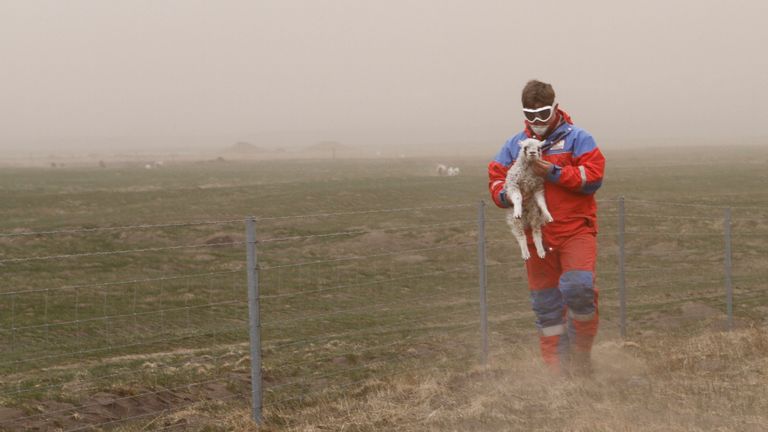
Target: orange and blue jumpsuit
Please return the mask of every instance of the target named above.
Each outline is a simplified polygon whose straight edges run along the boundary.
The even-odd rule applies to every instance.
[[[539,258],[532,243],[530,229],[526,231],[532,256],[526,262],[531,304],[536,317],[536,325],[539,331],[541,353],[545,363],[558,373],[568,360],[571,352],[589,353],[598,329],[598,292],[595,282],[597,247],[597,205],[594,195],[603,182],[605,159],[592,136],[584,130],[574,126],[568,114],[560,110],[560,123],[544,142],[542,158],[553,164],[546,177],[545,186],[546,202],[554,221],[544,226],[542,232],[547,255],[544,259]],[[519,149],[518,142],[536,135],[528,128],[509,139],[488,167],[490,193],[497,207],[507,208],[511,205],[505,196],[504,187],[507,171],[515,162]]]

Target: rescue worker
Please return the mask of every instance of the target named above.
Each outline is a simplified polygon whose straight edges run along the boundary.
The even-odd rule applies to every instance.
[[[542,157],[533,167],[535,174],[545,178],[545,194],[547,205],[554,220],[542,228],[546,256],[542,259],[531,249],[531,258],[525,262],[531,301],[539,334],[541,355],[544,361],[555,374],[591,375],[591,350],[598,328],[598,292],[595,282],[597,247],[597,207],[594,195],[602,183],[605,160],[594,139],[588,132],[574,125],[569,115],[556,104],[554,89],[550,84],[531,79],[521,92],[525,129],[508,139],[494,159],[488,166],[490,194],[497,207],[510,208],[511,202],[503,191],[507,172],[517,158],[520,141],[531,137],[543,141]],[[529,228],[527,233],[529,249],[534,248]]]

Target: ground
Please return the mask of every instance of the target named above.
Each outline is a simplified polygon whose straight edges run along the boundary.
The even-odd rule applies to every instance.
[[[483,368],[480,353],[476,226],[479,200],[487,200],[484,157],[439,160],[462,169],[461,177],[437,177],[432,159],[382,159],[271,161],[166,161],[163,167],[147,171],[139,163],[109,164],[104,168],[69,164],[64,168],[7,168],[0,175],[0,270],[4,276],[0,292],[0,428],[11,430],[71,430],[94,424],[128,431],[175,427],[184,430],[251,430],[248,405],[250,384],[245,277],[244,217],[257,215],[264,371],[264,430],[762,430],[765,426],[766,280],[768,193],[761,192],[768,176],[761,168],[768,159],[765,149],[744,147],[738,153],[715,148],[693,155],[683,147],[664,152],[664,161],[654,157],[658,152],[604,149],[609,162],[604,186],[598,193],[601,232],[598,270],[602,324],[595,354],[597,370],[594,380],[558,380],[546,377],[539,362],[521,262],[500,210],[486,206],[490,364]],[[626,196],[627,339],[619,338],[617,197]],[[734,333],[725,333],[723,207],[733,206]],[[112,253],[79,257],[69,255],[100,251]],[[76,228],[81,231],[26,235]]]

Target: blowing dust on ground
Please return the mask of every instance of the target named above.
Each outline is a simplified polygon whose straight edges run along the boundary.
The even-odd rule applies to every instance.
[[[487,368],[478,368],[466,373],[439,373],[403,374],[392,379],[372,380],[341,398],[322,400],[299,412],[265,413],[274,419],[281,419],[281,425],[268,425],[261,430],[321,431],[326,430],[361,431],[393,430],[408,431],[603,431],[765,431],[768,426],[768,331],[752,328],[729,333],[717,332],[686,339],[668,337],[634,341],[607,341],[597,344],[594,349],[595,373],[591,379],[563,379],[550,376],[544,368],[532,345],[493,355]],[[237,408],[224,416],[228,430],[250,430],[247,408]]]

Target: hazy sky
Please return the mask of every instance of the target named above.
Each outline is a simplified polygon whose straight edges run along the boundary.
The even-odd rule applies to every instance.
[[[707,138],[768,136],[763,129],[768,93],[768,1],[684,0],[624,2],[615,1],[411,0],[255,0],[251,1],[141,0],[0,0],[0,150],[113,146],[144,148],[150,143],[191,143],[220,147],[240,139],[264,145],[305,145],[328,138],[352,144],[412,143],[454,141],[500,142],[521,128],[520,91],[527,80],[535,77],[554,84],[560,104],[603,145],[628,142],[645,143],[653,136]]]

